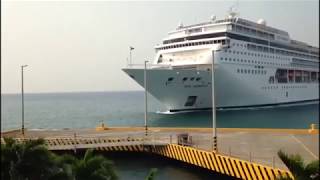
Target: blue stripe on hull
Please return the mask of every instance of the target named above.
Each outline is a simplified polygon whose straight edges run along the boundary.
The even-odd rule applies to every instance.
[[[256,105],[238,106],[233,106],[217,107],[217,109],[226,109],[230,110],[235,109],[241,109],[263,107],[268,107],[272,106],[273,107],[277,106],[290,105],[295,105],[303,103],[316,102],[320,103],[319,102],[319,99],[313,99],[311,100],[307,100],[292,102],[277,103],[271,104],[264,104]],[[212,107],[205,107],[207,108],[203,108],[185,109],[179,109],[169,110],[169,112],[180,112],[201,111],[207,111],[212,109]]]

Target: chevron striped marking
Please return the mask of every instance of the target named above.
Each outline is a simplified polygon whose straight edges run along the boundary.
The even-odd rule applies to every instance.
[[[280,176],[293,178],[292,174],[288,171],[283,170],[266,166],[235,158],[217,154],[216,153],[199,150],[189,147],[172,144],[168,145],[162,146],[155,146],[151,151],[154,153],[174,159],[205,168],[219,173],[238,178],[248,180],[271,180],[275,179]]]
[[[204,168],[223,174],[234,177],[247,180],[273,180],[280,176],[293,178],[292,174],[288,171],[270,167],[235,158],[222,155],[189,147],[174,144],[164,145],[143,145],[142,138],[133,139],[127,138],[97,138],[99,139],[83,138],[76,139],[70,138],[46,138],[46,145],[54,150],[63,150],[78,145],[87,146],[87,148],[93,148],[102,151],[120,151],[143,152],[150,152],[174,159],[198,166]],[[16,138],[17,142],[21,143],[30,140],[28,139],[22,139]],[[113,144],[109,146],[105,146],[106,143]],[[2,137],[1,139],[1,143],[5,143]],[[61,148],[53,149],[56,147],[63,147]]]

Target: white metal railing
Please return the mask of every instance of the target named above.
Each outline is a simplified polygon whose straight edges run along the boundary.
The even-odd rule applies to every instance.
[[[172,66],[171,65],[157,64],[147,64],[147,69],[172,69]],[[127,68],[131,68],[133,69],[135,68],[140,69],[144,69],[144,64],[127,64]]]
[[[49,137],[44,138],[47,144],[51,150],[66,149],[93,148],[98,147],[116,146],[141,145],[156,145],[177,144],[192,147],[201,150],[212,151],[211,143],[212,145],[212,140],[210,140],[206,143],[200,142],[196,135],[189,136],[187,141],[179,141],[179,134],[173,133],[162,133],[149,131],[146,137],[144,131],[140,131],[138,132],[125,133],[87,134],[89,135],[80,134]],[[219,154],[241,159],[256,163],[260,163],[274,167],[279,168],[283,168],[285,167],[281,160],[276,155],[268,155],[264,156],[256,152],[250,151],[241,151],[237,148],[229,146],[220,146],[219,150]],[[39,139],[37,138],[16,138],[17,142],[21,143],[28,140],[33,139]],[[5,141],[3,137],[1,137],[1,144],[5,144]],[[58,142],[66,142],[57,144],[52,142]],[[315,129],[317,125],[313,125]],[[202,137],[199,138],[203,139]]]

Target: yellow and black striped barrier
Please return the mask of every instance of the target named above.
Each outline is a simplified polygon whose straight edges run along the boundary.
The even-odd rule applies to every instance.
[[[121,151],[144,152],[149,152],[191,164],[229,176],[247,180],[271,180],[276,179],[279,177],[289,177],[294,179],[291,173],[287,171],[262,165],[215,153],[196,149],[191,147],[173,144],[163,145],[147,145],[143,144],[142,138],[81,138],[77,139],[69,138],[46,138],[46,145],[54,150],[54,147],[65,146],[72,150],[72,145],[95,145],[94,149],[102,151]],[[126,145],[116,144],[112,146],[101,146],[105,143],[111,143],[124,142],[122,141],[131,142],[142,142],[137,144],[132,143]],[[29,140],[27,139],[15,139],[20,143]],[[0,143],[4,143],[2,137]]]
[[[288,171],[283,170],[261,165],[243,160],[226,156],[220,155],[212,152],[204,151],[196,149],[189,147],[172,144],[164,146],[158,146],[151,148],[153,153],[159,154],[170,158],[175,159],[191,164],[205,168],[219,173],[238,178],[242,179],[255,180],[269,180],[275,179],[279,177],[289,177],[293,179],[292,174]]]

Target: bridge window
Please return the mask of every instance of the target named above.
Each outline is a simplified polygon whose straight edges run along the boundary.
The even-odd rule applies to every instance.
[[[201,77],[197,77],[196,80],[197,81],[201,80]]]
[[[184,76],[183,81],[185,81],[189,78],[185,77]]]

